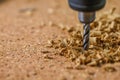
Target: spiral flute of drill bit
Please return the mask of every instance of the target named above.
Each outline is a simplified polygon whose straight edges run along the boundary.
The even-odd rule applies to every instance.
[[[89,42],[90,30],[90,24],[84,24],[84,31],[83,40],[83,44],[84,50],[88,50],[89,46]]]

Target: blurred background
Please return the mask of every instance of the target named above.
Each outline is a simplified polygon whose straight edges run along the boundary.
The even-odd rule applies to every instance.
[[[41,21],[47,22],[50,21],[57,22],[57,23],[61,22],[67,24],[71,24],[78,23],[78,21],[77,12],[71,10],[69,7],[67,1],[69,0],[60,1],[62,0],[0,0],[1,1],[0,8],[1,12],[0,16],[1,18],[5,16],[7,19],[8,17],[13,19],[17,17],[17,19],[22,18],[20,19],[24,18],[26,18],[22,20],[25,20],[27,22],[30,20],[32,20],[36,22],[37,23]],[[113,7],[117,7],[116,12],[120,13],[119,4],[120,2],[117,0],[107,0],[107,6],[106,4],[105,8],[98,12],[98,14],[101,14],[101,11],[103,14],[103,12],[111,10]],[[29,15],[33,14],[32,15],[31,17],[27,17],[24,13],[28,15]],[[28,12],[31,11],[31,13]],[[5,21],[3,20],[2,18],[1,20]],[[12,21],[11,19],[10,21]]]

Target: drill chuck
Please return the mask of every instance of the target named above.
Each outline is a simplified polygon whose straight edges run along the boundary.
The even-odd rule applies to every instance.
[[[90,23],[94,21],[95,19],[95,12],[79,12],[79,16],[78,16],[80,21],[83,23]]]

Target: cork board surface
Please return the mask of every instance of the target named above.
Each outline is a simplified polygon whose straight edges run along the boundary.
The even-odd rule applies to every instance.
[[[61,30],[54,25],[52,24],[62,24],[70,26],[74,26],[78,24],[79,24],[79,22],[77,16],[77,12],[71,10],[68,5],[66,0],[2,0],[0,3],[0,80],[97,80],[119,80],[120,70],[120,63],[117,63],[110,65],[115,68],[113,68],[109,69],[114,71],[105,71],[103,68],[105,65],[101,67],[93,67],[85,66],[85,69],[75,70],[77,69],[72,69],[71,67],[75,65],[75,64],[66,58],[58,55],[55,55],[55,52],[51,49],[49,49],[45,47],[47,44],[48,40],[53,39],[55,39],[59,37],[67,37],[68,35],[65,31]],[[108,0],[107,3],[106,7],[100,11],[97,12],[97,15],[102,14],[102,13],[110,10],[114,7],[116,7],[117,8],[115,12],[115,13],[120,14],[120,10],[119,5],[120,5],[120,1],[116,0]]]

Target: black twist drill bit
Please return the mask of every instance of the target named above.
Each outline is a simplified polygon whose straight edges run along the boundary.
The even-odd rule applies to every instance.
[[[84,24],[84,29],[83,42],[83,46],[84,50],[88,50],[89,46],[89,42],[90,30],[90,24]]]
[[[78,16],[80,21],[84,24],[84,28],[83,26],[84,30],[83,41],[83,48],[84,50],[88,50],[89,48],[89,44],[90,30],[90,23],[94,21],[95,17],[95,12],[79,12],[79,16]]]

